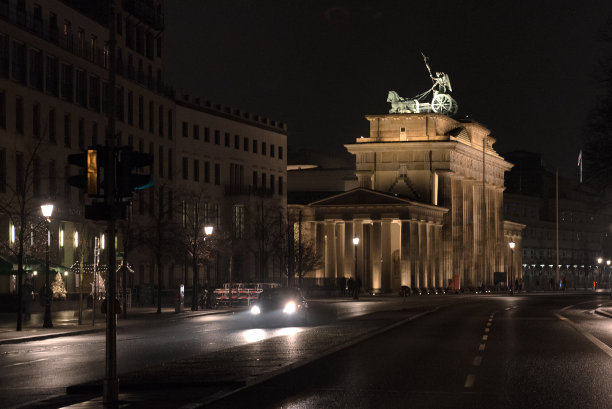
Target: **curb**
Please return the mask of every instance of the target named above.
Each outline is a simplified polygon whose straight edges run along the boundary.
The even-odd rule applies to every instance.
[[[105,325],[99,328],[82,330],[58,332],[49,334],[37,335],[5,339],[0,341],[0,345],[24,343],[68,336],[75,336],[89,334],[99,332],[103,332],[107,329]],[[219,311],[207,312],[180,315],[176,314],[166,316],[168,320],[175,319],[186,319],[209,315],[217,315],[237,312],[235,310],[223,310]]]
[[[594,312],[599,315],[603,316],[607,318],[612,318],[612,314],[609,313],[600,309],[595,309]]]

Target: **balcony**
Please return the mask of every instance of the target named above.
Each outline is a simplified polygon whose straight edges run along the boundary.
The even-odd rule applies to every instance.
[[[155,9],[155,7],[149,4],[144,0],[123,0],[123,9],[154,29],[160,31],[164,30],[164,22],[163,15],[161,12],[161,8]]]

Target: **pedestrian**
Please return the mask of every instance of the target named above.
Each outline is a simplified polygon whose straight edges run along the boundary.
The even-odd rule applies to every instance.
[[[349,277],[348,281],[347,282],[348,292],[349,296],[353,294],[354,290],[355,281],[354,281],[352,277]]]
[[[340,291],[340,292],[342,296],[346,296],[346,290],[347,282],[346,277],[342,276],[340,279],[340,285],[339,283]]]
[[[353,298],[356,299],[358,299],[361,286],[361,281],[359,277],[357,277],[353,285],[354,287],[354,294]]]

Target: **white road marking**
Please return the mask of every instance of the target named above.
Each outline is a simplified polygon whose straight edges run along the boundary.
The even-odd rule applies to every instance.
[[[482,356],[476,356],[473,361],[473,366],[480,366],[482,361]]]
[[[48,360],[47,358],[41,358],[43,359],[39,359],[31,361],[18,363],[6,365],[3,367],[11,367],[16,366],[25,365]]]
[[[482,338],[483,342],[484,341],[488,340],[488,335],[483,335]]]
[[[483,351],[485,350],[485,346],[487,345],[483,344],[480,344],[479,347],[479,351]]]
[[[492,323],[490,321],[488,324],[487,322],[487,327],[491,327]]]
[[[594,344],[610,357],[612,358],[612,349],[606,344],[588,332],[582,330],[573,322],[569,319],[556,313],[554,314],[561,320],[566,322],[570,325],[577,331]]]
[[[490,329],[491,328],[485,328],[485,333],[489,333]]]
[[[469,388],[473,386],[475,378],[475,375],[471,374],[469,374],[466,379],[465,382],[464,387]]]

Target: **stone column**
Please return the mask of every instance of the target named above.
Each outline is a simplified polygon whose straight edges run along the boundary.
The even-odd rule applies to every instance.
[[[335,246],[336,242],[335,237],[335,225],[334,221],[326,220],[325,223],[325,236],[326,240],[325,243],[326,247],[325,258],[325,284],[330,285],[335,278],[335,269],[336,265],[335,263],[336,257]]]
[[[315,236],[316,255],[320,256],[320,260],[325,261],[326,259],[326,247],[325,230],[324,223],[320,222],[313,222],[314,226]],[[316,277],[318,285],[324,285],[324,280],[326,268],[325,269],[326,263],[320,263],[316,270]]]
[[[401,223],[401,281],[402,285],[412,287],[411,274],[410,249],[411,242],[410,237],[410,221],[406,220],[402,220]]]
[[[420,267],[419,248],[420,246],[419,241],[418,226],[418,222],[414,220],[410,220],[410,262],[411,280],[413,287],[421,287],[422,283],[419,276]]]
[[[456,178],[452,182],[452,204],[451,208],[452,216],[452,236],[453,272],[460,275],[460,279],[462,283],[466,283],[467,278],[463,275],[463,261],[465,256],[463,248],[463,180]]]
[[[476,268],[475,261],[478,251],[474,247],[474,182],[471,180],[463,180],[463,255],[463,274],[467,281],[474,283],[478,283],[479,280],[475,276],[475,272]]]
[[[340,221],[335,221],[335,235],[336,239],[335,248],[335,274],[333,277],[331,284],[333,285],[336,283],[336,279],[341,276],[344,272],[344,249],[345,251],[344,242],[345,237],[344,234],[344,222]]]
[[[428,266],[429,268],[427,257],[427,231],[425,222],[418,222],[418,238],[419,245],[418,249],[419,265],[418,273],[420,286],[426,288],[429,286],[428,277]]]
[[[382,226],[380,220],[374,220],[372,224],[371,247],[371,265],[372,269],[371,278],[371,283],[373,292],[380,293],[382,289],[382,276],[381,278],[382,270],[382,255],[381,242]]]
[[[356,252],[356,256],[357,264],[355,270],[357,277],[361,277],[363,288],[366,289],[366,280],[365,271],[367,271],[364,264],[365,263],[364,256],[364,250],[366,243],[363,232],[363,221],[359,220],[353,220],[353,237],[359,237],[359,244],[355,247],[352,242],[352,237],[351,240],[351,244],[353,247],[353,251]]]
[[[448,286],[448,278],[449,278],[443,269],[443,259],[444,253],[443,249],[442,232],[442,225],[436,224],[434,227],[434,241],[435,245],[434,250],[434,257],[436,261],[436,266],[438,281],[438,286],[445,288]]]
[[[428,278],[427,276],[428,287],[436,287],[437,285],[436,277],[437,271],[435,267],[434,253],[433,249],[434,245],[433,240],[433,226],[430,222],[425,225],[426,231],[426,249],[427,271]]]
[[[382,259],[381,274],[381,290],[384,292],[389,292],[391,288],[392,261],[391,250],[391,219],[383,219],[381,223],[381,255]]]
[[[347,277],[355,277],[355,258],[353,240],[354,234],[352,221],[344,221],[344,235],[343,266],[341,276]]]

